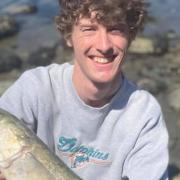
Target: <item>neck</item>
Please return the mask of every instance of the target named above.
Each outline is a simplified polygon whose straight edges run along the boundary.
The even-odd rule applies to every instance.
[[[79,74],[77,75],[74,70],[73,75],[73,84],[79,96],[86,104],[91,106],[94,107],[101,107],[109,102],[118,90],[121,84],[121,75],[114,80],[113,82],[105,83],[97,83],[90,81],[92,80],[87,79]]]

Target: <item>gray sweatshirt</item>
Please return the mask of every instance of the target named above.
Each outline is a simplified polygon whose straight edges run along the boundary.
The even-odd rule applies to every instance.
[[[4,94],[0,99],[0,108],[4,109],[25,122],[48,146],[54,152],[77,174],[85,180],[120,180],[127,177],[131,180],[167,180],[168,150],[168,136],[160,106],[151,94],[138,88],[124,77],[122,85],[119,90],[109,103],[100,108],[96,108],[89,106],[83,102],[77,94],[72,82],[72,77],[73,65],[66,64],[61,65],[53,64],[46,67],[39,67],[25,72]]]

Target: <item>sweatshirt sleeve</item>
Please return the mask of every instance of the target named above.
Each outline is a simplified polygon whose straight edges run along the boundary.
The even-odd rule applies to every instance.
[[[131,180],[138,180],[142,179],[146,180],[168,180],[168,174],[167,170],[169,158],[168,151],[168,135],[166,127],[159,103],[155,102],[154,105],[149,108],[148,113],[144,109],[144,114],[146,114],[146,122],[143,127],[132,150],[129,154],[127,158],[125,163],[124,176],[126,176]]]
[[[37,110],[39,109],[36,108],[38,102],[36,97],[38,92],[36,82],[34,78],[33,79],[33,74],[28,71],[26,71],[26,72],[22,74],[20,78],[1,96],[0,101],[0,108],[8,112],[16,117],[21,120],[24,121],[27,126],[34,131],[36,131],[36,118]]]

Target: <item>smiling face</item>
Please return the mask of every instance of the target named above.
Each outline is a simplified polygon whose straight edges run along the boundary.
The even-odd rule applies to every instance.
[[[127,25],[123,24],[116,24],[110,27],[105,27],[104,25],[100,24],[92,18],[80,18],[78,22],[73,26],[73,30],[70,37],[67,41],[68,45],[73,47],[75,60],[74,73],[73,75],[74,81],[78,82],[78,80],[81,85],[83,79],[83,83],[104,84],[111,84],[111,86],[116,86],[117,83],[119,83],[119,79],[121,72],[121,66],[127,50],[129,42],[129,34]]]

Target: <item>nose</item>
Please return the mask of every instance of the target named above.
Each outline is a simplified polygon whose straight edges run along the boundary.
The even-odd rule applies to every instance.
[[[112,55],[113,53],[113,48],[112,43],[107,31],[105,30],[107,29],[102,29],[102,31],[101,29],[97,35],[96,44],[96,50],[104,55]]]

